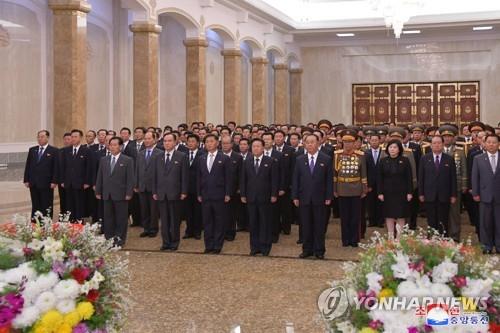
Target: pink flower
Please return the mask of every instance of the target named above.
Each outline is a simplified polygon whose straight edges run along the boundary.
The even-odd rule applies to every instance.
[[[452,278],[452,279],[453,284],[458,288],[466,287],[467,283],[466,277],[462,276],[456,276]]]
[[[383,327],[383,323],[379,320],[372,320],[371,322],[370,320],[369,327],[375,330],[378,330],[382,328]]]

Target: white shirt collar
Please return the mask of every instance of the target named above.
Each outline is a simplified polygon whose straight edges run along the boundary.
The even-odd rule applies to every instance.
[[[433,153],[434,161],[438,155],[439,159],[440,160],[441,160],[442,154],[442,153],[437,154]]]
[[[314,159],[314,161],[316,161],[319,153],[319,149],[314,155],[312,155],[309,153],[307,153],[308,157],[308,160],[310,160],[312,156]]]
[[[115,161],[117,161],[119,158],[121,154],[120,152],[116,155],[112,155],[114,154],[109,155],[111,156],[111,158],[115,157]]]
[[[175,149],[174,149],[170,151],[166,151],[165,149],[165,156],[166,158],[167,154],[170,154],[170,157],[172,157],[175,151]]]
[[[491,158],[493,156],[497,157],[498,155],[498,151],[494,153],[493,154],[489,152],[487,152],[489,158]]]
[[[254,160],[255,162],[258,158],[259,160],[259,164],[261,162],[264,155],[263,153],[262,155],[258,156],[254,155],[253,158],[254,156]]]
[[[223,152],[224,154],[225,155],[229,157],[231,157],[232,151],[231,151],[228,153]]]
[[[43,150],[47,150],[46,149],[48,145],[48,143],[42,146],[39,145],[39,149],[41,146]]]
[[[190,154],[193,153],[191,154],[196,155],[198,150],[197,148],[193,150],[190,150]]]
[[[271,156],[272,154],[272,150],[274,149],[270,148],[272,149],[264,149],[264,155],[266,155]]]
[[[78,151],[80,148],[81,144],[80,144],[76,146],[73,146],[72,150],[73,148],[73,150],[76,149]]]

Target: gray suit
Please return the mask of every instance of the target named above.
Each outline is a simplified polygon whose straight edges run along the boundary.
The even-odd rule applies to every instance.
[[[166,164],[166,152],[155,159],[154,164],[152,190],[153,195],[158,196],[158,200],[161,223],[161,231],[163,242],[162,248],[169,249],[177,249],[180,238],[181,203],[180,198],[181,194],[188,195],[189,165],[189,161],[187,155],[177,150],[172,150],[170,158],[170,162]]]
[[[138,152],[136,160],[136,171],[135,175],[136,179],[136,184],[135,186],[138,190],[140,203],[142,227],[144,228],[144,232],[152,236],[157,235],[159,228],[159,214],[157,201],[153,199],[152,193],[153,185],[153,175],[155,159],[159,156],[163,156],[163,151],[154,147],[152,148],[149,159],[147,159],[147,150],[145,148]]]
[[[480,196],[480,233],[479,237],[481,243],[486,250],[491,250],[494,245],[498,253],[500,253],[500,164],[498,160],[500,157],[500,153],[497,153],[496,164],[496,170],[493,172],[490,162],[488,153],[483,153],[474,158],[471,178],[472,186],[472,196]]]
[[[125,197],[132,197],[135,183],[134,174],[134,162],[132,158],[121,153],[116,162],[113,172],[111,172],[111,164],[112,156],[106,156],[101,158],[97,175],[95,193],[102,196],[104,208],[103,230],[104,234],[107,239],[114,238],[117,245],[121,246],[125,243],[127,234],[128,210],[128,202]]]

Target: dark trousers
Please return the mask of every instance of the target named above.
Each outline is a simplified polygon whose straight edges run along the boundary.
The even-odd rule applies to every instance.
[[[279,208],[279,223],[280,221],[278,233],[281,231],[286,234],[290,234],[291,229],[292,215],[292,206],[290,193],[286,191],[284,195],[278,197],[277,203]]]
[[[74,188],[65,188],[66,204],[66,208],[71,214],[70,220],[74,221],[75,220],[79,220],[83,219],[84,215],[85,203],[85,191],[81,188],[76,189]]]
[[[328,204],[325,207],[325,235],[327,232],[328,226],[330,219],[330,218],[332,211],[333,203],[333,199],[329,206]]]
[[[435,201],[433,202],[425,202],[425,210],[429,226],[437,230],[441,234],[445,233],[448,237],[448,226],[450,206],[449,202],[444,203],[442,202]]]
[[[464,205],[466,210],[468,214],[471,225],[475,226],[477,235],[479,235],[478,236],[480,240],[480,229],[479,225],[480,215],[479,203],[474,201],[471,193],[469,192],[465,194],[464,195]]]
[[[250,230],[250,245],[251,251],[257,251],[263,253],[269,253],[272,246],[272,236],[271,213],[271,203],[248,203],[247,206]]]
[[[67,201],[65,193],[65,189],[59,185],[58,186],[58,190],[60,209],[60,214],[66,214],[68,210],[67,205]]]
[[[125,244],[127,236],[128,212],[128,206],[129,202],[125,200],[102,200],[104,208],[104,217],[102,227],[103,232],[106,239],[114,239],[116,245],[122,246]]]
[[[240,206],[239,215],[238,219],[237,230],[245,231],[249,231],[249,227],[248,214],[247,204],[243,203],[241,203]]]
[[[480,202],[480,241],[482,245],[485,249],[490,250],[495,246],[497,253],[500,253],[500,202],[496,202],[488,203]]]
[[[202,212],[201,205],[197,199],[196,194],[189,194],[185,201],[186,211],[186,227],[185,234],[189,236],[201,236],[202,226]]]
[[[280,207],[278,202],[274,202],[276,203],[271,203],[271,208],[272,210],[271,214],[272,218],[271,222],[272,226],[272,239],[273,243],[277,243],[279,239],[281,227],[280,216]]]
[[[141,212],[141,216],[142,220],[141,224],[145,232],[149,234],[157,234],[159,230],[159,216],[158,201],[154,200],[153,197],[152,192],[148,191],[139,192],[139,197]]]
[[[205,248],[208,250],[221,250],[223,246],[225,233],[227,213],[227,204],[222,200],[208,200],[202,202],[202,211],[204,231],[204,236]]]
[[[129,209],[129,213],[132,217],[132,225],[136,225],[139,226],[141,225],[140,206],[140,201],[138,193],[134,192],[131,201],[130,199]]]
[[[365,198],[361,198],[361,202],[360,221],[360,238],[363,239],[365,238],[366,228],[367,230],[366,211],[366,196]]]
[[[47,215],[53,218],[53,208],[54,190],[49,187],[47,188],[42,188],[30,187],[30,194],[32,205],[32,217],[34,216],[35,212],[39,211],[41,213],[46,216]]]
[[[300,203],[299,207],[301,226],[302,228],[303,252],[307,254],[324,255],[325,251],[325,216],[326,210],[325,205],[317,205]]]
[[[236,235],[236,227],[239,216],[239,212],[241,204],[241,198],[239,194],[232,195],[229,204],[227,223],[225,233],[225,237],[230,239],[234,239]]]
[[[159,210],[161,222],[161,234],[164,247],[177,249],[178,245],[179,247],[180,237],[181,207],[182,201],[178,200],[159,200],[158,203]]]
[[[360,238],[360,229],[361,197],[338,197],[341,228],[342,246],[357,246]]]
[[[409,228],[412,230],[416,230],[417,224],[417,217],[420,210],[420,204],[418,192],[418,189],[414,189],[412,199],[410,203],[411,209],[411,213],[409,221]]]
[[[95,192],[93,188],[91,187],[90,187],[83,191],[85,191],[85,217],[92,217],[93,222],[97,221],[97,214],[97,200],[95,196]]]
[[[378,197],[378,193],[374,187],[373,190],[367,194],[365,201],[369,224],[369,226],[374,226],[379,227],[384,225],[384,219],[382,213],[382,204]]]

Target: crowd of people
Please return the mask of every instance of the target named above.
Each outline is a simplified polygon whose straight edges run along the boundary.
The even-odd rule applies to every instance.
[[[325,236],[331,216],[340,217],[342,246],[357,247],[368,227],[387,227],[388,236],[397,240],[403,225],[415,230],[419,214],[426,217],[429,226],[457,241],[461,239],[461,210],[466,209],[470,223],[474,226],[485,253],[500,252],[500,205],[499,128],[476,122],[459,126],[445,124],[439,127],[418,125],[400,127],[389,124],[374,126],[347,126],[322,120],[304,126],[272,124],[268,126],[255,124],[239,125],[233,122],[216,126],[199,122],[163,128],[152,127],[122,128],[119,132],[103,129],[83,133],[79,128],[63,135],[64,147],[58,148],[49,145],[50,131],[42,130],[37,133],[38,145],[29,149],[24,176],[24,185],[30,189],[32,213],[53,214],[54,190],[58,188],[61,213],[67,214],[72,222],[101,224],[103,234],[118,246],[125,245],[128,227],[143,227],[140,237],[156,237],[160,233],[162,240],[161,251],[177,251],[181,242],[181,222],[187,222],[183,238],[204,239],[205,253],[219,254],[225,241],[233,241],[239,232],[250,232],[250,255],[269,255],[273,244],[278,242],[281,234],[290,235],[292,224],[299,224],[298,244],[302,244],[301,258],[315,257],[323,260],[325,253]]]

